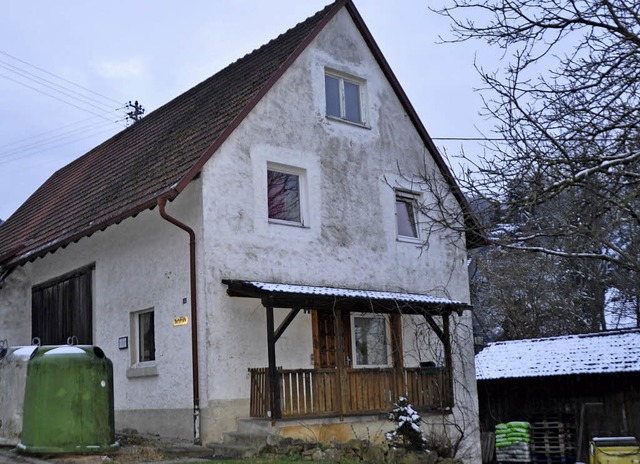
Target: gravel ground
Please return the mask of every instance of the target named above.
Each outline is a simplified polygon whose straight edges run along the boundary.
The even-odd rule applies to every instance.
[[[9,447],[0,448],[0,462],[4,464],[125,464],[150,463],[194,463],[205,462],[213,458],[213,450],[203,447],[185,441],[162,438],[155,436],[141,435],[136,433],[118,434],[117,439],[120,444],[120,448],[116,450],[94,455],[25,455],[19,454],[13,449]]]

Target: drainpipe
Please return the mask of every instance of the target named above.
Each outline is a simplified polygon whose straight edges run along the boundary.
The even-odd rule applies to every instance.
[[[191,330],[192,352],[192,373],[193,397],[194,444],[201,444],[200,431],[199,383],[198,364],[197,312],[196,295],[196,272],[195,233],[193,229],[168,214],[165,210],[167,199],[166,197],[160,197],[157,202],[161,217],[188,233],[190,238],[189,246],[190,252],[190,289],[191,311]]]

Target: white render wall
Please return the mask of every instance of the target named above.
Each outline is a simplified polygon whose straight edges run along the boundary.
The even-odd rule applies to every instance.
[[[173,318],[190,315],[189,278],[189,235],[161,218],[157,207],[99,232],[15,270],[7,280],[0,296],[2,318],[8,317],[5,305],[18,298],[7,298],[7,294],[20,296],[19,301],[8,314],[19,314],[20,326],[15,332],[20,336],[10,337],[10,345],[22,345],[31,343],[31,287],[79,268],[93,264],[93,322],[94,344],[102,348],[114,367],[114,390],[117,428],[131,427],[144,431],[192,439],[191,325],[173,327]],[[156,374],[130,378],[131,373],[141,373],[139,369],[131,369],[134,338],[131,333],[131,313],[152,308],[155,312]],[[199,184],[196,180],[176,201],[167,205],[167,211],[193,227],[199,235],[202,223],[198,218],[199,208]],[[118,347],[118,337],[129,337],[129,348],[122,350]],[[150,411],[147,415],[138,415],[141,410]],[[21,285],[12,284],[16,279]]]
[[[207,369],[208,373],[224,372],[228,375],[210,377],[208,396],[221,410],[225,401],[236,407],[249,393],[248,367],[267,367],[265,311],[259,300],[228,298],[222,278],[380,290],[428,293],[469,302],[466,254],[463,239],[457,248],[447,238],[431,234],[428,249],[396,239],[394,187],[416,188],[403,178],[436,169],[418,134],[345,10],[332,20],[233,133],[203,169],[203,243],[206,265],[202,289],[209,323],[207,340],[211,343]],[[305,227],[268,223],[266,177],[268,162],[304,170],[306,181]],[[366,127],[328,119],[325,115],[324,77],[326,68],[366,79]],[[276,345],[278,366],[303,368],[311,366],[312,346],[310,316],[300,314]],[[471,349],[462,348],[466,363],[456,362],[457,371],[473,374],[472,338],[465,339]],[[215,439],[229,426],[218,418],[217,423],[207,423],[207,433]],[[468,385],[464,386],[472,401],[476,390],[472,376],[465,375]],[[477,406],[469,403],[471,414],[466,419],[473,429]],[[470,319],[465,317],[455,327],[465,331]],[[280,308],[275,316],[283,317],[288,311]]]

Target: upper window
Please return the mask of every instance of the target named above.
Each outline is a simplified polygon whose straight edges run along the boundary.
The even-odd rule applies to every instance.
[[[364,124],[362,105],[362,91],[363,83],[357,80],[333,74],[325,74],[326,108],[327,115],[359,124]]]
[[[396,191],[396,215],[397,231],[398,237],[402,238],[419,239],[419,232],[417,220],[417,195],[410,192],[400,191]]]
[[[304,225],[302,196],[303,186],[303,171],[292,169],[267,167],[267,186],[268,218],[272,221],[300,225]]]
[[[389,325],[386,316],[377,314],[367,314],[351,315],[352,339],[354,360],[354,367],[385,367],[390,366],[390,342]]]

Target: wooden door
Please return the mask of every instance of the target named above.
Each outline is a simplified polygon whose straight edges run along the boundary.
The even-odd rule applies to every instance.
[[[333,368],[337,367],[336,332],[335,316],[332,311],[322,311],[312,310],[312,319],[314,368],[318,369],[323,368]],[[344,366],[350,367],[350,349],[351,345],[350,328],[350,320],[349,313],[345,311],[343,314],[343,328]]]

